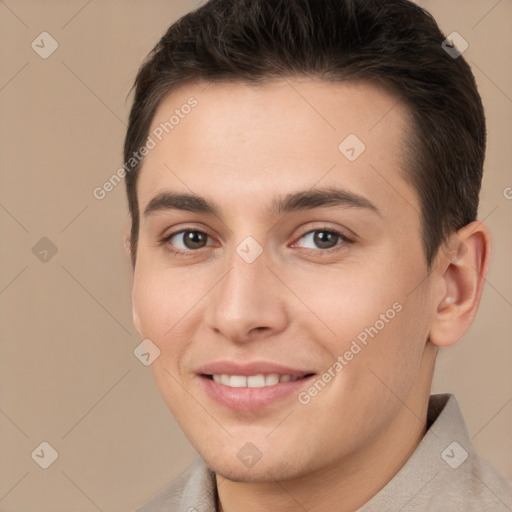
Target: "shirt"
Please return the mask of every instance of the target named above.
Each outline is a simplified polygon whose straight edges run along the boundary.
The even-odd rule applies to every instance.
[[[508,481],[485,460],[475,453],[461,412],[454,396],[449,394],[430,396],[427,419],[427,432],[411,456],[395,476],[372,498],[356,512],[512,512],[512,483]],[[135,512],[216,512],[217,493],[215,475],[200,457],[184,473],[137,510]]]

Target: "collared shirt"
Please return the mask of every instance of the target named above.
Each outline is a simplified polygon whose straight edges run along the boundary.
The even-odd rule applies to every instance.
[[[426,434],[413,453],[398,473],[375,496],[356,512],[512,512],[512,482],[509,482],[486,461],[475,453],[463,418],[455,397],[448,394],[430,396]],[[199,457],[189,469],[135,512],[216,512],[217,495],[215,475]]]

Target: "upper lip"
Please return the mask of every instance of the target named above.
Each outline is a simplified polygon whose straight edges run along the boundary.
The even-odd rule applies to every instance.
[[[275,373],[281,375],[288,375],[300,377],[315,373],[313,371],[294,368],[271,362],[261,361],[255,361],[242,364],[230,361],[219,361],[206,364],[197,369],[197,374],[210,375],[219,375],[223,374],[234,375],[247,376],[259,374],[268,374]]]

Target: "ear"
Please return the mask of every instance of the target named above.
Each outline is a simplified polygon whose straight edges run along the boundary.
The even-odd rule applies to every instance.
[[[480,301],[486,276],[488,271],[490,258],[490,235],[487,226],[481,222],[474,221],[452,235],[440,251],[438,265],[440,297],[437,301],[434,317],[430,332],[429,339],[433,344],[439,347],[444,347],[453,345],[466,333],[472,323],[477,311]]]
[[[132,285],[132,316],[134,325],[137,331],[141,337],[141,329],[140,318],[133,299],[134,272],[133,271],[131,275]],[[127,252],[131,260],[131,248],[132,250],[131,241],[131,232],[128,228],[123,238],[124,245]]]
[[[123,241],[126,252],[130,255],[131,251],[131,234],[129,228],[128,231],[127,229],[123,238]]]

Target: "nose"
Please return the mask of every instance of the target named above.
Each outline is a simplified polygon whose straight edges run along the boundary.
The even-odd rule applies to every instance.
[[[275,275],[269,268],[267,259],[264,251],[254,262],[248,263],[235,252],[230,260],[228,270],[210,295],[209,300],[205,313],[205,319],[210,328],[219,334],[236,343],[242,343],[271,336],[283,331],[287,327],[289,317],[285,294],[282,285]]]

